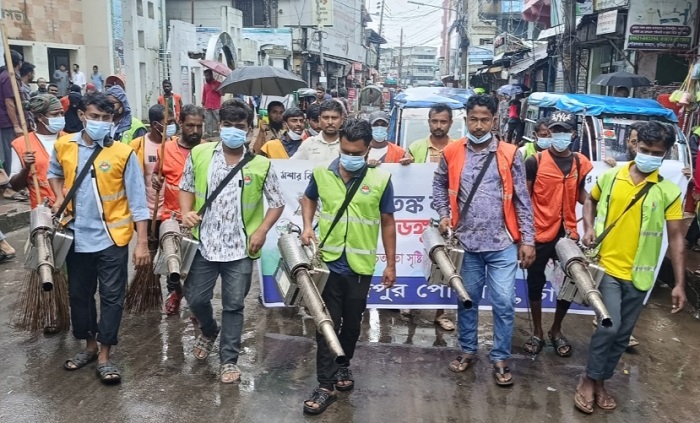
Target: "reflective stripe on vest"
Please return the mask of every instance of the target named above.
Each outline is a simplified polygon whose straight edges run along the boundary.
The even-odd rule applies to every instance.
[[[661,180],[648,191],[642,203],[642,214],[638,245],[634,260],[632,264],[632,282],[636,288],[642,291],[648,291],[653,287],[655,272],[657,267],[663,239],[663,231],[665,223],[665,211],[680,195],[680,189],[670,181]],[[620,169],[612,169],[598,177],[597,183],[601,190],[601,194],[597,207],[597,213],[595,225],[596,234],[600,235],[611,222],[608,222],[608,213],[611,194],[615,184],[617,175]],[[602,242],[617,242],[608,237]],[[634,213],[633,209],[629,213]]]
[[[126,246],[132,238],[133,232],[132,217],[126,195],[123,177],[126,165],[133,151],[131,147],[125,144],[115,142],[111,146],[103,148],[95,160],[92,170],[92,184],[88,178],[82,183],[91,183],[103,220],[105,228],[113,241],[118,246]],[[55,145],[56,157],[64,172],[65,189],[69,190],[77,177],[79,148],[78,142],[74,140],[81,134],[71,134],[59,138]],[[66,211],[72,212],[72,203]]]
[[[246,238],[248,257],[255,259],[260,257],[261,252],[254,254],[250,252],[249,239],[262,223],[264,219],[263,189],[270,167],[270,161],[262,156],[255,156],[250,162],[245,165],[241,171],[241,178],[244,182],[241,187],[240,200],[243,227]],[[210,166],[215,150],[219,143],[205,143],[194,147],[191,152],[195,186],[195,212],[203,206],[208,193],[208,189],[210,174]],[[199,240],[199,226],[192,229],[192,235]],[[212,217],[205,215],[204,219]]]
[[[359,275],[372,275],[374,272],[381,219],[379,207],[382,196],[390,180],[390,173],[376,168],[369,168],[366,174],[346,211],[327,237],[330,227],[345,198],[347,192],[346,183],[325,166],[314,168],[313,175],[319,190],[320,202],[323,208],[319,219],[320,239],[327,238],[321,252],[323,261],[330,262],[339,259],[344,251],[350,268]]]
[[[520,241],[521,235],[514,204],[512,200],[513,190],[512,166],[518,148],[511,144],[494,140],[498,145],[495,160],[501,180],[503,201],[504,221],[506,229],[510,236],[516,243]],[[466,137],[461,140],[448,144],[442,152],[448,167],[448,192],[450,204],[452,223],[453,227],[457,227],[460,215],[458,199],[462,173],[466,162],[467,149],[466,144]]]

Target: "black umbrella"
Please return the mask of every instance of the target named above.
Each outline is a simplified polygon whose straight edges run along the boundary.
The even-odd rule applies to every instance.
[[[234,70],[227,76],[220,86],[219,91],[223,93],[227,93],[243,95],[262,95],[285,96],[293,92],[298,89],[307,87],[307,83],[298,76],[284,69],[268,66],[246,66]]]
[[[602,74],[595,78],[591,83],[594,84],[603,86],[624,87],[632,87],[651,86],[652,84],[650,80],[644,76],[638,75],[624,71],[614,72],[615,73]]]

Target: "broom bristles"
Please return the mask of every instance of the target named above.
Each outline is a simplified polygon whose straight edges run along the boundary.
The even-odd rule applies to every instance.
[[[42,330],[48,333],[64,332],[70,330],[70,315],[67,277],[59,270],[54,272],[53,277],[54,287],[52,291],[47,292],[43,290],[38,273],[34,270],[27,270],[25,277],[16,315],[16,325],[19,329],[34,332]]]
[[[160,275],[154,273],[152,266],[144,266],[137,269],[131,282],[128,289],[125,302],[125,311],[130,314],[143,314],[152,311],[159,311],[162,306],[162,292],[161,288]],[[156,252],[157,251],[151,250],[151,259],[153,260]]]

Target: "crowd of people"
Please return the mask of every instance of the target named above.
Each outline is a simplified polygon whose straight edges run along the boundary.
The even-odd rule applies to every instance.
[[[521,148],[496,138],[498,107],[491,95],[474,95],[466,105],[464,138],[450,139],[453,114],[448,105],[434,105],[428,114],[430,133],[405,150],[388,139],[389,115],[379,110],[364,120],[349,117],[344,102],[321,95],[305,112],[273,101],[267,107],[269,121],[254,129],[254,109],[238,98],[223,103],[209,72],[201,105],[183,104],[168,80],[163,83],[163,94],[149,110],[148,127],[132,114],[123,85],[106,82],[103,91],[68,94],[68,111],[54,94],[39,92],[19,108],[7,89],[7,69],[0,75],[3,166],[10,171],[10,188],[19,191],[27,189],[35,207],[31,168],[35,167],[41,195],[57,211],[65,201],[75,239],[67,258],[73,336],[85,342],[84,348],[64,363],[65,371],[76,371],[95,361],[98,377],[105,383],[118,383],[123,375],[109,353],[117,343],[127,285],[129,243],[136,232],[137,241],[132,256],[134,266],[149,265],[148,232],[155,208],[157,221],[175,216],[200,244],[182,291],[170,285],[164,312],[177,315],[183,296],[200,330],[191,354],[206,361],[219,339],[220,383],[239,384],[243,372],[237,365],[241,347],[245,299],[250,289],[253,266],[269,233],[286,205],[272,159],[309,160],[316,165],[301,202],[303,222],[302,243],[316,243],[331,274],[322,295],[347,358],[352,361],[376,261],[375,253],[380,235],[387,260],[380,281],[389,289],[396,281],[396,242],[394,182],[382,164],[437,163],[432,185],[433,203],[443,234],[450,230],[465,250],[461,276],[475,307],[466,310],[460,303],[457,314],[459,356],[446,365],[458,374],[472,367],[478,350],[478,304],[486,287],[492,305],[494,341],[490,354],[495,384],[509,386],[515,382],[509,363],[515,316],[515,279],[517,268],[528,269],[528,297],[535,327],[524,348],[532,354],[540,354],[545,342],[541,310],[545,265],[557,256],[553,245],[565,236],[597,250],[599,262],[606,272],[599,287],[613,322],[612,327],[597,326],[590,343],[587,368],[575,391],[574,404],[583,412],[592,413],[595,406],[610,411],[618,405],[605,387],[629,342],[647,291],[653,286],[665,227],[675,276],[672,298],[674,314],[685,307],[684,241],[680,188],[659,176],[659,167],[676,140],[673,129],[654,120],[635,126],[635,141],[630,143],[629,163],[603,173],[589,193],[583,184],[593,165],[585,156],[571,150],[577,116],[562,110],[536,125],[534,145]],[[320,414],[339,397],[337,391],[352,391],[356,383],[349,364],[337,365],[323,336],[317,334],[317,386],[302,406],[306,413]],[[562,328],[570,303],[559,300],[547,337],[561,358],[575,353]],[[30,147],[26,149],[17,118],[21,108],[31,115]],[[216,281],[221,278],[222,318],[217,322],[211,302]],[[435,323],[447,330],[456,329],[443,310],[435,311]],[[72,111],[81,129],[67,128]],[[314,220],[320,202],[324,206],[315,232]],[[21,79],[22,58],[12,62]],[[96,314],[95,293],[99,292],[100,316]],[[207,142],[204,133],[218,135],[218,140]],[[583,216],[576,215],[576,203],[583,204]],[[578,233],[578,218],[583,218],[584,232]],[[5,259],[12,254],[2,240]],[[83,170],[93,168],[90,181]],[[353,195],[361,185],[364,195]]]

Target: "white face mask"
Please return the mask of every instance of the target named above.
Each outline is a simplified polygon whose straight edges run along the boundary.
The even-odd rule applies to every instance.
[[[287,132],[287,136],[293,141],[297,141],[301,140],[302,136],[301,134],[297,134],[297,133],[291,130],[288,130]]]

